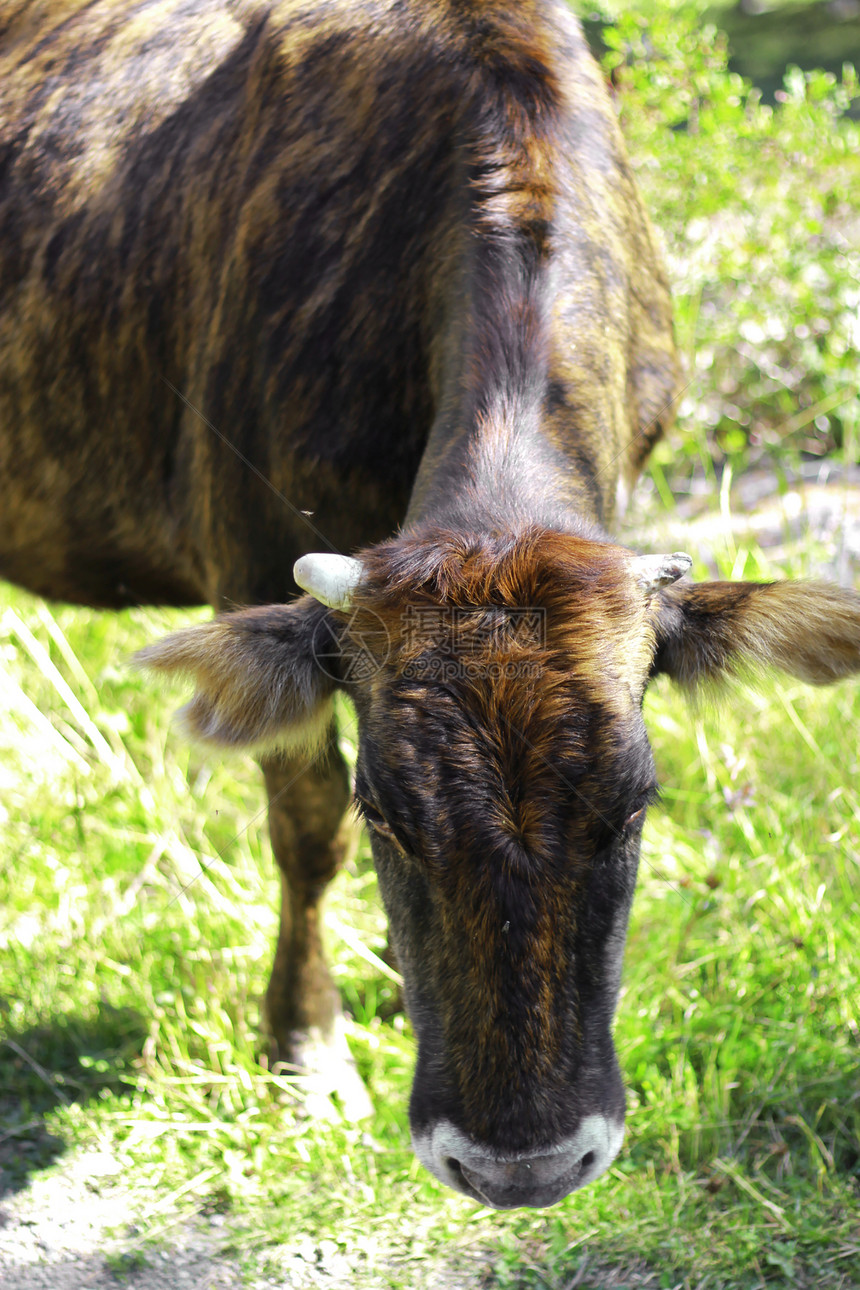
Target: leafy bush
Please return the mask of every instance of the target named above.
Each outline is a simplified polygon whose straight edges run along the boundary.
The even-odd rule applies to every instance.
[[[726,38],[691,13],[652,12],[649,17],[622,15],[604,31],[605,65],[618,92],[619,112],[641,187],[666,246],[676,305],[676,327],[690,382],[681,405],[681,436],[661,449],[664,461],[690,465],[691,457],[745,467],[765,454],[821,455],[841,449],[845,461],[856,461],[860,452],[860,406],[857,375],[860,368],[860,127],[843,114],[858,91],[856,69],[846,64],[840,81],[828,73],[789,68],[775,108],[763,103],[758,90],[729,69]]]

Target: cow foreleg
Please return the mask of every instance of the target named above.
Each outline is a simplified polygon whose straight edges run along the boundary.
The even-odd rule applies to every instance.
[[[319,929],[321,897],[343,858],[337,831],[350,797],[349,777],[333,737],[315,759],[297,756],[266,758],[261,763],[269,796],[269,827],[274,854],[280,871],[282,892],[280,927],[274,962],[266,996],[266,1009],[274,1060],[300,1068],[309,1101],[334,1093],[347,1117],[355,1120],[371,1112],[371,1103],[356,1070],[344,1036],[340,1000],[323,955]]]

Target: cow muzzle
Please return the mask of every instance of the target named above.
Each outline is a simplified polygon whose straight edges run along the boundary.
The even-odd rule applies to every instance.
[[[601,1114],[593,1114],[584,1118],[576,1132],[548,1151],[506,1156],[477,1144],[448,1121],[437,1123],[431,1131],[413,1137],[413,1147],[418,1158],[440,1181],[484,1204],[497,1209],[524,1207],[542,1208],[554,1204],[571,1192],[599,1177],[617,1155],[623,1139],[623,1122],[616,1122]]]

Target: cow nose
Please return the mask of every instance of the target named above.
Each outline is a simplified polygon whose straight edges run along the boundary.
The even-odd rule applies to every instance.
[[[585,1116],[574,1134],[556,1143],[551,1150],[520,1151],[515,1154],[491,1149],[467,1135],[449,1121],[439,1121],[428,1131],[413,1137],[415,1152],[428,1169],[449,1186],[495,1208],[504,1209],[519,1207],[543,1208],[555,1203],[571,1192],[597,1178],[608,1167],[620,1148],[623,1137],[623,1120],[598,1114]]]
[[[595,1175],[596,1152],[590,1150],[584,1153],[558,1153],[535,1156],[525,1159],[496,1159],[481,1155],[476,1152],[446,1159],[445,1164],[455,1179],[459,1176],[466,1185],[462,1190],[467,1190],[490,1206],[501,1209],[526,1206],[539,1208],[552,1205]]]

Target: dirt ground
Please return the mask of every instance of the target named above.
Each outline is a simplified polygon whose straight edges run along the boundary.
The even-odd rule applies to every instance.
[[[163,1248],[156,1253],[138,1248],[132,1215],[145,1213],[144,1197],[123,1178],[119,1162],[99,1151],[66,1157],[60,1167],[35,1175],[25,1189],[0,1201],[0,1287],[4,1290],[110,1290],[122,1284],[142,1290],[238,1290],[244,1285],[237,1263],[218,1254],[221,1234],[202,1220],[165,1231]]]

